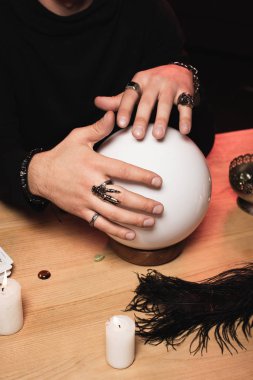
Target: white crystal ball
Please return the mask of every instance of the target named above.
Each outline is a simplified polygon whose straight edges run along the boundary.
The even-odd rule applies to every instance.
[[[114,183],[120,185],[129,190],[161,202],[164,206],[163,215],[156,217],[156,224],[152,228],[129,227],[137,233],[134,241],[127,241],[111,236],[115,240],[127,246],[139,249],[154,250],[168,247],[181,241],[191,234],[199,226],[207,211],[211,194],[211,177],[205,157],[195,143],[189,138],[180,134],[177,130],[169,127],[165,137],[161,142],[152,137],[152,125],[150,124],[144,140],[138,141],[132,136],[131,128],[121,130],[112,135],[100,146],[99,151],[103,155],[123,161],[153,171],[161,176],[164,182],[160,189],[154,189],[143,184],[131,183],[114,179]]]

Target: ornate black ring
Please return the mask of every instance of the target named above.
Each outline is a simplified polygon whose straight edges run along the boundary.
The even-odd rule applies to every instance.
[[[92,190],[91,188],[92,193],[104,201],[108,202],[114,205],[118,205],[120,202],[120,201],[110,195],[106,194],[109,193],[120,193],[120,191],[115,189],[107,188],[106,185],[114,183],[110,179],[103,182],[103,183],[98,186],[92,186]]]
[[[177,105],[187,106],[188,107],[193,108],[195,104],[194,103],[194,96],[191,95],[187,93],[184,92],[180,94],[177,101]]]

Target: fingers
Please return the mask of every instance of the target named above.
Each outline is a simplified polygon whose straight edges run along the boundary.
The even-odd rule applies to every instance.
[[[131,116],[132,113],[135,105],[139,99],[139,95],[135,90],[131,89],[127,89],[123,94],[119,108],[117,116],[117,123],[119,127],[124,128],[129,124]]]
[[[129,124],[134,107],[138,101],[139,101],[132,129],[133,136],[138,140],[142,140],[145,136],[152,111],[157,102],[157,110],[156,117],[153,129],[153,135],[156,139],[160,139],[164,138],[168,125],[174,97],[172,89],[168,87],[163,89],[159,95],[158,90],[153,86],[149,86],[144,90],[140,100],[138,93],[132,90],[126,90],[122,97],[117,116],[117,124],[123,128]],[[179,126],[180,131],[183,135],[189,133],[191,128],[191,119],[192,111],[190,107],[179,106],[180,119]]]
[[[133,240],[135,237],[135,232],[132,230],[122,226],[120,226],[108,220],[101,215],[99,215],[94,224],[94,227],[109,235],[110,235],[126,240]],[[95,212],[89,210],[88,215],[85,219],[88,221],[90,221]]]
[[[132,130],[133,136],[138,140],[142,140],[145,136],[149,121],[151,113],[157,100],[157,93],[155,89],[149,90],[147,89],[143,94],[139,102],[137,110],[135,119]]]
[[[132,240],[135,236],[135,232],[128,228],[121,226],[121,224],[140,227],[152,227],[155,223],[155,219],[152,215],[148,215],[148,213],[156,216],[161,214],[164,208],[161,203],[151,199],[146,198],[138,194],[136,194],[121,187],[116,185],[107,185],[107,189],[119,190],[119,193],[113,194],[120,202],[120,206],[113,205],[98,198],[93,198],[90,204],[93,210],[95,210],[100,215],[95,219],[96,227],[100,230],[112,235],[128,240]],[[95,212],[89,212],[89,218],[85,218],[90,222]],[[134,209],[139,210],[141,213],[133,212]]]
[[[110,158],[103,156],[104,160],[101,160],[101,167],[106,174],[108,178],[116,178],[121,180],[125,180],[138,183],[142,183],[156,188],[160,188],[162,184],[162,179],[160,176],[153,172],[136,166],[122,161]]]
[[[140,227],[150,227],[154,226],[155,222],[154,216],[160,215],[164,209],[161,203],[138,194],[134,193],[116,185],[106,185],[106,195],[114,197],[119,203],[117,207],[108,200],[100,199],[99,195],[92,198],[90,203],[91,207],[108,220],[112,222]],[[118,192],[110,193],[112,189]],[[134,210],[140,211],[136,213]]]
[[[142,95],[140,96],[139,92],[132,89],[128,89],[124,91],[118,112],[117,119],[117,124],[122,128],[126,127],[129,123],[135,106],[138,101],[138,105],[132,131],[134,137],[139,140],[142,140],[145,136],[151,113],[157,100],[158,93],[157,86],[149,85],[145,87],[141,82],[137,82],[142,90]]]
[[[114,97],[96,97],[95,104],[99,107],[105,110],[110,110],[117,111],[117,124],[123,128],[129,125],[136,104],[137,108],[132,130],[134,137],[141,141],[145,136],[151,113],[157,103],[157,112],[153,130],[153,136],[157,139],[161,139],[164,137],[169,121],[172,105],[177,103],[178,96],[183,93],[192,94],[194,90],[192,72],[184,67],[170,64],[139,72],[131,79],[140,86],[141,92],[141,97],[139,92],[134,89],[129,88],[120,94]],[[178,108],[180,116],[179,129],[182,134],[186,134],[190,132],[191,126],[192,111],[190,107],[179,105]]]
[[[115,196],[120,203],[120,206],[125,208],[134,210],[138,210],[142,212],[158,215],[162,213],[164,208],[162,204],[161,203],[149,198],[147,198],[139,194],[129,191],[126,189],[120,186],[114,185],[108,185],[107,188],[110,189],[114,189],[120,191],[119,193],[115,194]]]
[[[158,100],[157,112],[155,121],[152,134],[157,140],[162,139],[165,135],[167,127],[169,122],[169,118],[173,104],[173,99],[170,92],[161,95],[159,101]]]
[[[115,117],[113,111],[109,111],[103,116],[104,117],[92,125],[88,126],[89,127],[84,127],[82,132],[84,137],[85,142],[87,142],[92,148],[95,143],[99,141],[108,135],[112,130],[114,126],[115,121]]]
[[[101,109],[107,111],[109,111],[110,110],[115,112],[118,111],[123,93],[122,93],[115,96],[108,97],[106,96],[97,96],[94,101],[96,106]]]
[[[155,223],[155,216],[159,215],[163,212],[164,208],[161,203],[132,192],[127,190],[120,186],[109,184],[108,183],[104,189],[104,193],[109,197],[115,198],[120,203],[116,206],[110,203],[110,200],[103,199],[98,193],[94,193],[90,201],[90,207],[102,216],[108,221],[122,225],[125,225],[141,227],[153,227]],[[122,238],[122,233],[126,235],[126,230],[119,232]],[[110,190],[114,190],[114,192],[110,192]],[[104,224],[104,228],[106,228],[105,223]],[[113,228],[116,228],[114,224]]]
[[[142,213],[139,213],[122,208],[100,200],[101,199],[95,199],[94,202],[93,208],[100,214],[104,216],[107,220],[121,224],[125,224],[131,226],[146,227],[150,227],[154,226],[155,222],[155,218],[152,216],[146,215]]]
[[[191,131],[192,117],[192,109],[188,106],[178,105],[179,117],[179,129],[182,134],[187,134]]]

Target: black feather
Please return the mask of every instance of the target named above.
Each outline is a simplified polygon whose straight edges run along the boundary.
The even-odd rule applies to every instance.
[[[157,345],[164,342],[168,349],[170,345],[175,350],[189,335],[194,334],[190,347],[190,352],[194,353],[206,351],[210,337],[210,330],[214,327],[214,337],[222,352],[226,349],[231,353],[239,348],[246,349],[238,337],[238,328],[242,331],[247,340],[251,337],[253,309],[253,263],[249,263],[245,267],[228,270],[208,279],[198,282],[185,281],[178,278],[165,276],[157,271],[149,269],[146,276],[137,274],[139,280],[139,284],[135,291],[135,296],[126,308],[126,312],[132,310],[146,314],[147,318],[136,317],[136,334],[142,338],[145,343]]]

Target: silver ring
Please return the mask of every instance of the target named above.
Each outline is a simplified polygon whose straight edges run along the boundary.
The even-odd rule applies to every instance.
[[[126,85],[125,90],[126,90],[130,89],[135,91],[140,96],[142,95],[142,91],[140,86],[137,82],[131,81]]]
[[[110,203],[114,205],[118,205],[120,202],[120,201],[110,195],[106,194],[109,193],[120,193],[120,191],[115,189],[109,188],[109,190],[106,186],[106,185],[114,183],[110,179],[103,182],[103,183],[98,186],[92,186],[92,190],[91,188],[92,193],[102,200]]]
[[[177,105],[187,106],[188,107],[193,108],[195,104],[194,100],[194,96],[191,95],[187,93],[184,92],[180,94],[177,101]]]
[[[94,214],[90,221],[89,222],[90,226],[93,227],[94,227],[94,224],[96,220],[100,215],[99,213],[94,213]]]

